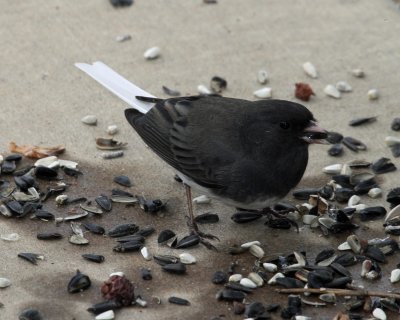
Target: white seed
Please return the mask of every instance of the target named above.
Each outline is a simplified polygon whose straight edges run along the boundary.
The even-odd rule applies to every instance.
[[[365,75],[364,71],[361,69],[353,69],[351,73],[352,73],[352,75],[358,78],[363,78]]]
[[[17,233],[12,233],[8,234],[2,234],[0,237],[2,240],[16,242],[14,241],[18,241],[20,238],[19,234]]]
[[[366,206],[368,205],[364,204],[360,203],[362,204],[358,204],[352,207],[357,211],[354,212],[358,213],[362,210],[366,209],[368,207]]]
[[[285,276],[281,273],[276,273],[274,276],[269,279],[268,284],[271,285],[275,285],[276,283],[276,279],[279,278],[284,278]]]
[[[251,247],[250,245],[249,251],[250,253],[259,259],[261,259],[264,255],[264,251],[260,246],[256,245],[252,245]]]
[[[350,197],[348,201],[348,206],[351,207],[355,206],[355,205],[359,204],[359,203],[361,199],[358,195],[354,195]]]
[[[247,288],[251,288],[253,289],[257,287],[257,285],[251,280],[247,278],[242,278],[239,283],[243,286]]]
[[[257,286],[258,287],[260,287],[264,285],[264,281],[259,274],[255,273],[256,272],[251,272],[248,276],[249,279],[254,282]]]
[[[372,313],[374,317],[380,320],[387,320],[387,317],[385,312],[380,308],[375,308]]]
[[[333,174],[335,175],[340,173],[342,169],[342,164],[332,164],[334,165],[330,165],[323,168],[323,171],[324,173]]]
[[[342,251],[351,250],[351,248],[347,241],[342,243],[338,246],[338,250]]]
[[[349,177],[352,173],[352,170],[350,166],[348,164],[344,164],[342,167],[340,174],[345,175],[349,175]]]
[[[36,189],[37,188],[31,187],[29,188],[28,189],[28,193],[34,197],[34,198],[39,199],[40,197],[40,195]]]
[[[314,215],[310,215],[306,214],[307,215],[303,215],[303,223],[307,225],[310,225],[317,220],[318,217]]]
[[[50,156],[48,157],[42,158],[37,160],[34,164],[35,167],[40,166],[50,167],[53,163],[58,161],[58,158],[55,156]]]
[[[377,188],[373,188],[369,190],[368,195],[369,197],[373,198],[377,198],[382,196],[382,190],[380,188],[376,187]]]
[[[320,224],[328,229],[330,229],[335,223],[336,225],[336,221],[334,219],[327,217],[322,217],[318,219],[318,221]]]
[[[244,277],[240,274],[234,274],[230,276],[228,280],[230,282],[240,282],[240,280]]]
[[[125,274],[121,271],[117,272],[119,271],[115,272],[114,272],[109,275],[109,277],[116,276],[123,277],[124,275]]]
[[[292,319],[297,320],[312,320],[312,318],[307,316],[299,315],[297,315]]]
[[[3,163],[4,159],[3,155],[0,154],[0,165]]]
[[[117,125],[109,125],[107,128],[106,132],[110,135],[113,135],[117,133],[119,129]]]
[[[267,71],[263,69],[259,70],[257,75],[257,79],[260,84],[266,84],[269,80],[269,76]]]
[[[368,260],[364,260],[362,264],[361,273],[360,272],[361,277],[366,277],[366,276],[370,271],[372,267],[372,261],[367,259]]]
[[[144,58],[148,60],[152,60],[158,58],[160,56],[161,52],[160,48],[156,46],[148,49],[144,52]]]
[[[347,237],[347,242],[351,248],[351,249],[354,253],[359,254],[361,251],[361,245],[360,241],[356,235],[351,235]]]
[[[193,198],[193,203],[200,204],[207,204],[211,202],[211,199],[206,195],[203,195]]]
[[[399,204],[388,212],[385,218],[385,222],[386,222],[396,217],[400,216],[400,204]]]
[[[90,125],[92,125],[93,126],[97,124],[97,117],[94,115],[87,115],[85,116],[80,120],[85,124]]]
[[[266,271],[271,272],[276,272],[278,269],[277,265],[272,263],[263,263],[263,266]]]
[[[64,160],[60,159],[58,161],[60,166],[66,168],[72,169],[76,169],[78,165],[78,163],[73,161],[68,160]]]
[[[312,78],[317,78],[318,76],[316,68],[311,62],[305,62],[303,65],[303,69],[307,75],[311,77]]]
[[[114,319],[115,315],[113,310],[109,310],[104,312],[100,314],[99,314],[94,318],[97,320],[110,320]]]
[[[69,197],[67,196],[69,195],[63,194],[59,195],[55,198],[56,203],[59,205],[65,204],[67,201]]]
[[[333,255],[333,256],[321,261],[316,264],[319,266],[326,267],[332,264],[336,258],[337,256],[338,255]]]
[[[398,144],[400,144],[400,137],[388,136],[386,137],[385,138],[385,142],[388,147],[394,146]]]
[[[340,90],[339,92],[334,85],[330,84],[328,84],[324,89],[324,93],[329,96],[334,98],[339,99],[341,96]]]
[[[258,241],[251,241],[249,242],[243,243],[241,246],[241,248],[245,248],[245,249],[249,248],[253,245],[258,245],[258,246],[262,244]]]
[[[141,253],[144,259],[149,261],[150,260],[152,259],[152,256],[148,248],[144,246],[144,247],[141,248]]]
[[[255,97],[263,99],[270,98],[272,97],[272,89],[269,87],[266,87],[259,89],[253,92],[253,93]]]
[[[212,93],[210,89],[209,89],[204,85],[198,85],[197,90],[199,94],[204,95],[210,95]]]
[[[303,293],[305,297],[306,295],[307,297],[311,295],[311,292],[307,292],[307,291]],[[308,289],[309,288],[307,282],[304,287],[304,289]]]
[[[11,281],[9,279],[5,278],[0,278],[0,288],[5,288],[10,286],[11,285]]]
[[[395,269],[391,271],[391,274],[390,279],[391,283],[395,283],[399,281],[400,281],[400,269]]]
[[[118,42],[122,42],[130,40],[132,38],[131,35],[127,34],[123,34],[125,35],[119,35],[114,39]]]
[[[370,89],[367,93],[369,100],[375,100],[379,98],[379,93],[377,89]]]
[[[352,90],[352,89],[351,85],[344,81],[340,81],[336,83],[336,88],[341,92],[351,92]]]
[[[181,263],[186,264],[193,264],[197,262],[196,258],[192,255],[188,253],[182,253],[179,255],[180,261]]]

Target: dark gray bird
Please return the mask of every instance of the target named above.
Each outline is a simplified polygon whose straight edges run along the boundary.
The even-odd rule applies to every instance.
[[[135,109],[126,109],[125,114],[128,121],[148,146],[166,162],[175,169],[185,185],[190,218],[189,225],[199,236],[206,236],[197,230],[194,220],[190,188],[194,188],[202,193],[235,207],[252,210],[263,209],[276,203],[298,184],[304,173],[308,160],[308,147],[310,143],[321,143],[326,137],[326,132],[318,126],[312,114],[306,107],[293,102],[281,100],[270,100],[252,101],[214,96],[195,96],[161,99],[150,97],[147,93],[145,97],[135,96],[139,100],[132,104]],[[142,104],[155,103],[151,108]],[[118,88],[112,92],[122,95]],[[101,82],[109,88],[112,84]]]

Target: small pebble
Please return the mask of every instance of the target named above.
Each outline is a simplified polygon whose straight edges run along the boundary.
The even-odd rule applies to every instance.
[[[390,281],[391,283],[395,283],[400,281],[400,269],[395,269],[391,271]]]
[[[209,89],[204,85],[198,85],[197,90],[199,94],[204,95],[208,95],[212,94],[211,90]]]
[[[312,78],[317,78],[318,76],[316,68],[311,62],[305,62],[303,65],[303,69],[307,75],[311,77]]]
[[[0,278],[0,288],[5,288],[10,286],[11,285],[11,281],[9,279],[5,278]]]
[[[268,87],[264,87],[264,88],[259,89],[253,92],[254,96],[261,99],[271,98],[272,96],[272,89]]]
[[[260,84],[266,84],[269,80],[269,76],[267,71],[263,69],[262,69],[258,71],[257,75],[257,79]]]
[[[341,92],[351,92],[352,90],[352,89],[351,85],[344,81],[340,81],[336,83],[336,89],[340,91]]]
[[[147,247],[143,247],[141,250],[141,253],[144,259],[150,261],[152,258],[152,256],[150,252]]]
[[[377,198],[382,196],[382,190],[379,188],[373,188],[368,191],[368,196],[372,198]]]
[[[107,311],[106,311],[100,314],[95,317],[96,320],[110,320],[114,319],[115,315],[113,310],[109,310]]]
[[[110,135],[113,135],[117,133],[118,131],[119,130],[117,125],[109,125],[107,128],[106,132]]]
[[[370,89],[367,93],[369,100],[375,100],[379,98],[379,93],[377,89]]]
[[[228,282],[228,274],[226,272],[222,271],[216,271],[212,277],[212,282],[215,284],[223,284],[227,282]]]
[[[9,241],[17,241],[21,238],[20,237],[18,233],[11,233],[9,234],[2,234],[0,237],[2,240]]]
[[[243,286],[247,288],[253,289],[258,287],[257,286],[252,280],[251,280],[247,278],[242,278],[239,283]]]
[[[179,255],[180,261],[181,263],[186,264],[193,264],[197,262],[196,258],[192,255],[188,253],[182,253]]]
[[[339,99],[341,96],[341,94],[336,87],[330,84],[328,84],[324,89],[324,93],[327,95],[336,99]]]
[[[81,120],[84,124],[91,125],[93,126],[97,124],[97,117],[94,115],[88,115],[84,117]]]
[[[114,39],[118,42],[124,42],[132,39],[131,35],[129,34],[125,34],[123,35],[119,35]]]
[[[144,58],[148,60],[152,60],[156,59],[160,56],[161,52],[160,48],[156,46],[148,49],[144,52]]]
[[[353,76],[359,78],[363,78],[365,75],[364,71],[361,69],[353,69],[351,73],[352,73]]]

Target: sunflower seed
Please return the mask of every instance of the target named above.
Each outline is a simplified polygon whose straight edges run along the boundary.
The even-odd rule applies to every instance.
[[[211,202],[211,200],[208,196],[204,195],[199,196],[192,199],[193,203],[200,204],[207,204]]]
[[[385,138],[385,142],[388,147],[390,147],[400,144],[400,137],[388,136],[386,137]]]
[[[170,96],[176,97],[181,95],[181,93],[179,91],[175,90],[173,90],[165,86],[162,86],[162,88],[165,94],[169,95]]]
[[[116,134],[119,130],[118,126],[116,125],[109,125],[106,130],[107,134],[112,135]]]
[[[378,188],[373,188],[368,191],[368,196],[372,198],[377,198],[382,196],[382,189]]]
[[[179,259],[181,263],[186,264],[192,264],[196,263],[197,260],[196,259],[194,256],[188,253],[182,253],[179,255]]]
[[[258,98],[263,99],[271,98],[272,96],[272,89],[269,87],[266,87],[259,89],[253,92],[253,95]]]
[[[379,91],[376,89],[370,89],[367,93],[367,95],[370,101],[371,100],[375,100],[379,98]]]
[[[147,247],[142,247],[141,250],[140,249],[142,255],[144,259],[149,261],[150,260],[152,259],[152,256],[150,252]]]
[[[132,185],[132,184],[129,177],[124,175],[119,175],[121,176],[116,176],[113,181],[116,182],[116,183],[126,187],[131,187]]]
[[[160,48],[156,46],[148,49],[144,52],[144,58],[148,60],[152,60],[156,59],[160,56],[161,52]]]
[[[383,157],[374,162],[371,167],[374,172],[374,173],[379,174],[391,172],[396,170],[397,169],[395,165],[392,163],[390,159]]]
[[[334,85],[330,84],[328,84],[324,89],[324,93],[327,95],[336,99],[339,99],[341,97],[341,93],[340,92]]]
[[[257,258],[260,259],[264,257],[264,250],[259,246],[255,244],[254,244],[249,247],[249,252]]]
[[[37,264],[37,260],[44,260],[44,256],[39,254],[31,253],[19,253],[18,256],[19,257],[28,261],[31,263],[36,265]]]
[[[216,271],[213,275],[211,281],[215,284],[223,284],[227,282],[228,282],[228,274],[226,272],[222,271]]]
[[[95,254],[82,254],[82,257],[87,260],[98,263],[100,263],[104,262],[105,258],[104,256]]]
[[[93,223],[89,223],[87,222],[82,224],[87,230],[95,234],[97,234],[101,235],[105,234],[105,229],[101,226]]]
[[[110,229],[107,233],[108,236],[115,238],[121,237],[134,234],[135,233],[139,230],[139,227],[135,224],[131,223],[129,224],[121,224],[114,227]]]
[[[112,203],[110,199],[106,196],[104,195],[102,195],[95,198],[96,203],[104,210],[109,212],[110,211],[112,210]]]
[[[170,240],[177,235],[171,230],[167,229],[161,232],[158,237],[158,244],[163,244]]]
[[[173,304],[182,305],[186,306],[190,305],[190,302],[188,300],[181,298],[173,296],[168,298],[168,302],[172,303]]]
[[[27,309],[23,311],[22,311],[18,319],[21,320],[43,320],[42,316],[39,312],[38,310],[34,309]]]
[[[63,236],[59,233],[54,232],[51,232],[47,233],[38,233],[37,235],[37,239],[42,240],[54,240],[61,239]]]
[[[272,277],[268,280],[268,284],[270,285],[274,285],[277,284],[277,279],[280,278],[284,278],[285,276],[281,273],[277,272],[279,273],[277,273]]]
[[[196,223],[205,224],[215,223],[219,221],[219,217],[217,214],[209,213],[210,212],[206,213],[196,216],[194,220]]]
[[[336,89],[340,91],[341,92],[351,92],[352,90],[352,88],[350,84],[349,84],[345,81],[340,81],[336,83]]]
[[[95,320],[110,320],[114,319],[115,315],[113,310],[109,310],[107,311],[106,311],[97,315],[95,318]]]
[[[231,282],[240,282],[242,280],[243,276],[240,274],[233,274],[229,277],[228,281]]]
[[[5,278],[0,278],[0,288],[5,288],[10,286],[11,285],[11,281],[9,279]]]
[[[74,234],[70,236],[69,241],[70,243],[78,245],[85,245],[89,243],[89,240],[82,236],[80,235]]]
[[[186,272],[186,265],[179,262],[178,263],[170,264],[163,265],[162,268],[165,272],[166,271],[170,273],[179,274],[185,274]]]
[[[383,320],[387,320],[387,316],[385,312],[380,308],[375,308],[372,313],[372,314],[376,319]]]
[[[97,123],[97,117],[94,115],[88,115],[84,116],[81,120],[84,124],[95,126]]]
[[[211,90],[209,89],[204,85],[198,85],[197,90],[200,95],[208,95],[212,94]]]
[[[236,223],[240,224],[247,223],[260,219],[262,216],[262,214],[258,212],[237,212],[231,216],[231,219]]]
[[[359,140],[356,139],[351,137],[344,137],[342,143],[351,150],[355,152],[357,152],[360,150],[366,150],[367,148],[365,144]]]

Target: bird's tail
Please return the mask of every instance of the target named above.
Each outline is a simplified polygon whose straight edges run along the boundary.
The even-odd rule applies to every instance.
[[[154,96],[138,87],[120,75],[102,62],[98,61],[92,64],[80,63],[75,63],[75,66],[79,68],[123,100],[135,109],[142,113],[146,113],[153,107],[154,103],[137,99],[136,96],[155,98]]]

